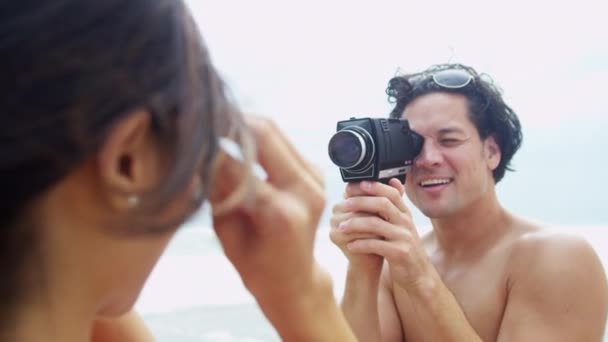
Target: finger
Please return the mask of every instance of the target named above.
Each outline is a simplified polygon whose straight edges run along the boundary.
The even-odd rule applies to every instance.
[[[349,183],[347,187],[343,196],[345,198],[362,195],[369,194],[369,191],[364,190],[361,186],[368,186],[362,183],[371,181],[365,181],[363,182]],[[397,190],[401,197],[405,192],[405,187],[397,178],[393,178],[389,180],[388,185],[393,188]],[[373,183],[377,183],[386,186],[381,183],[377,182],[370,182]]]
[[[397,189],[401,197],[402,196],[403,196],[405,192],[405,188],[403,183],[396,178],[391,178],[393,179],[390,179],[388,184],[394,188]]]
[[[350,213],[334,213],[330,218],[330,227],[333,228],[337,228],[340,223],[350,218]]]
[[[366,217],[356,217],[345,221],[338,225],[337,229],[346,234],[367,234],[374,235],[386,240],[404,240],[409,236],[409,232],[406,230],[389,223],[386,221],[374,216],[370,216]]]
[[[220,215],[224,212],[229,211],[241,204],[240,202],[246,198],[247,193],[251,188],[251,183],[243,183],[244,179],[243,175],[249,172],[243,163],[224,152],[221,149],[217,157],[216,166],[214,171],[215,175],[221,175],[221,181],[212,182],[210,185],[209,199],[214,215]],[[247,181],[251,181],[255,177],[250,177]]]
[[[411,220],[409,214],[403,212],[398,208],[394,204],[391,200],[385,197],[364,196],[350,198],[344,202],[343,207],[347,210],[357,212],[363,212],[369,214],[374,214],[382,219],[394,224],[402,225],[411,226]]]
[[[311,213],[317,217],[317,221],[325,206],[325,194],[322,179],[320,172],[305,161],[293,147],[272,121],[265,119],[250,117],[248,121],[256,139],[259,142],[257,146],[258,160],[268,176],[268,182],[280,189],[297,195],[299,199],[305,201],[308,206]]]
[[[339,224],[353,217],[354,213],[350,212],[335,212],[330,218],[330,227],[333,228],[338,228]]]
[[[238,257],[238,254],[243,251],[246,243],[251,240],[247,236],[252,233],[248,229],[244,229],[245,223],[245,219],[240,215],[232,214],[234,215],[226,215],[219,217],[214,217],[213,222],[213,228],[218,238],[227,257],[231,261]]]
[[[254,186],[251,194],[240,209],[250,219],[252,227],[256,230],[258,234],[280,234],[284,235],[297,234],[302,234],[301,229],[315,231],[318,227],[318,223],[323,207],[323,199],[317,201],[318,204],[308,204],[302,201],[302,196],[295,196],[287,192],[283,192],[269,184],[254,178]],[[315,233],[303,235],[309,237],[312,243]]]
[[[335,228],[331,229],[329,233],[330,239],[333,243],[339,246],[344,246],[349,243],[356,240],[361,239],[382,239],[382,237],[373,234],[365,233],[347,233],[340,229]]]
[[[319,169],[305,160],[280,130],[273,121],[253,116],[247,116],[246,119],[254,134],[255,139],[258,145],[257,149],[259,161],[261,165],[266,171],[272,183],[282,187],[292,184],[293,180],[308,176],[320,187],[324,186],[323,176]]]
[[[395,187],[377,182],[373,182],[365,181],[360,183],[360,188],[362,192],[369,196],[375,196],[384,197],[388,199],[401,211],[405,213],[410,214],[409,210],[406,206],[402,198],[402,193]]]
[[[344,198],[348,198],[358,196],[364,195],[366,194],[361,188],[361,182],[353,182],[347,184],[344,194]]]
[[[377,235],[366,233],[344,233],[344,236],[348,239],[349,243],[351,241],[362,239],[383,239],[382,237]]]
[[[332,207],[332,214],[336,215],[348,213],[352,212],[352,210],[349,210],[346,206],[346,201],[342,201],[337,203]]]
[[[261,213],[273,208],[277,210],[275,201],[286,196],[271,185],[255,177],[250,177],[246,188],[241,186],[243,175],[247,171],[242,162],[225,153],[221,153],[218,157],[217,172],[222,178],[222,182],[214,182],[210,198],[213,220],[221,223],[224,216],[245,215],[257,212]],[[274,226],[274,224],[262,225],[250,224],[248,230],[265,229]],[[235,196],[236,191],[242,192]],[[228,198],[232,203],[226,203]]]
[[[281,192],[276,189],[269,184],[260,182],[256,187],[253,197],[243,209],[252,221],[254,226],[262,233],[267,231],[272,232],[278,229],[283,230],[294,227],[293,222],[305,223],[309,221],[308,216],[310,213],[310,208],[306,207],[299,199]]]
[[[377,216],[373,213],[359,212],[355,212],[351,210],[347,210],[344,203],[338,203],[333,207],[332,214],[330,218],[330,223],[332,227],[336,227],[342,222],[354,217]]]
[[[354,253],[367,254],[374,254],[379,255],[383,257],[388,260],[394,260],[399,252],[397,247],[395,244],[388,241],[377,239],[360,239],[351,242],[347,244],[347,248],[350,252]],[[399,248],[403,248],[403,246],[399,246]]]

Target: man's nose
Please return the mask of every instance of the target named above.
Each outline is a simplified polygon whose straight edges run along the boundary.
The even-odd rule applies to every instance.
[[[440,149],[436,145],[434,141],[430,139],[425,139],[423,146],[419,154],[414,161],[414,165],[417,167],[432,167],[436,166],[440,164],[442,160],[442,155]]]

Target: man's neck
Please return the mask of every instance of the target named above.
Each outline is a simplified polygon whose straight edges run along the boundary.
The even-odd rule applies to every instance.
[[[479,253],[482,253],[495,244],[498,239],[511,227],[511,223],[513,219],[509,213],[501,207],[495,193],[492,192],[473,203],[467,208],[454,215],[449,217],[431,220],[437,246],[444,254],[456,257],[465,257]]]

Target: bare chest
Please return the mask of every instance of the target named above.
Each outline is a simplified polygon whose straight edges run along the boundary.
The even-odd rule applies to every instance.
[[[468,321],[484,341],[494,341],[498,333],[506,302],[506,282],[507,272],[504,260],[498,256],[471,265],[463,265],[447,267],[443,265],[435,265],[443,281],[458,302]],[[408,342],[424,341],[425,331],[422,330],[410,299],[406,292],[394,291],[396,305],[403,325],[404,335]]]

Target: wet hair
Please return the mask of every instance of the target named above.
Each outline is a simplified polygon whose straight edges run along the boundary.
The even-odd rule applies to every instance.
[[[443,92],[460,94],[466,97],[469,109],[469,117],[476,128],[479,135],[482,140],[490,136],[494,137],[501,152],[501,161],[493,173],[494,182],[498,183],[504,176],[506,170],[513,171],[510,165],[511,159],[521,145],[523,139],[520,122],[515,112],[504,102],[501,91],[494,83],[490,77],[484,74],[480,75],[471,67],[460,64],[442,64],[433,66],[422,72],[398,75],[389,80],[386,92],[390,102],[395,104],[389,116],[393,118],[402,118],[405,107],[415,99],[426,94],[438,92]],[[445,88],[435,83],[432,78],[433,73],[448,69],[462,69],[469,73],[473,78],[472,82],[461,88]]]
[[[20,0],[3,3],[0,10],[0,188],[5,193],[0,198],[0,274],[0,297],[4,305],[14,302],[21,290],[21,271],[36,239],[35,227],[31,227],[28,209],[34,201],[67,176],[69,172],[95,155],[116,123],[134,111],[143,110],[150,114],[152,130],[161,149],[169,158],[162,183],[148,193],[143,194],[139,214],[142,221],[159,209],[166,207],[177,194],[184,191],[195,174],[199,173],[203,184],[202,195],[193,206],[197,207],[207,196],[218,151],[219,136],[232,135],[236,143],[243,143],[247,135],[241,116],[232,104],[222,81],[213,65],[196,26],[182,0],[111,0],[95,1],[73,0]],[[156,227],[150,221],[147,230],[160,231],[169,227]]]

